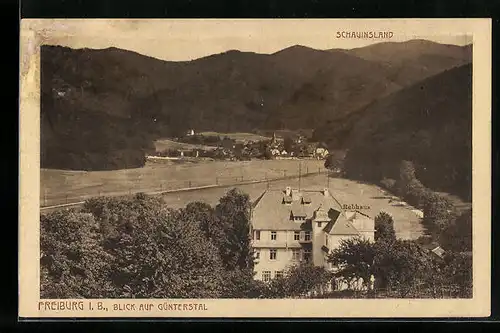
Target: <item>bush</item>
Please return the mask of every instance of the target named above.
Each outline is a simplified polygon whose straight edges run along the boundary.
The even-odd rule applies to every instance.
[[[393,219],[391,215],[387,213],[382,211],[382,212],[378,214],[375,218],[375,241],[394,241],[396,238]]]
[[[472,251],[472,210],[470,209],[461,214],[456,218],[451,223],[446,226],[440,236],[440,242],[443,247],[447,250],[458,252],[467,252]]]
[[[333,275],[322,267],[313,266],[312,264],[300,264],[302,265],[291,266],[284,272],[283,277],[274,279],[268,284],[264,290],[264,298],[285,298],[302,296],[321,286],[329,283],[332,279]]]
[[[396,180],[388,178],[385,178],[380,181],[381,185],[386,189],[390,191],[394,190],[396,182]]]
[[[454,207],[450,200],[438,194],[434,193],[427,197],[426,201],[423,208],[424,213],[424,217],[423,222],[430,228],[436,232],[441,233],[456,217],[456,212]]]

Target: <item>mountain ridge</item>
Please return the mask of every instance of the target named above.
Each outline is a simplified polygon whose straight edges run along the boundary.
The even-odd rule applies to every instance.
[[[72,49],[60,46],[42,46],[42,89],[41,111],[43,115],[42,135],[50,153],[42,145],[42,166],[64,167],[64,153],[70,151],[76,159],[68,168],[80,168],[77,160],[88,153],[89,144],[80,139],[79,131],[91,133],[108,147],[95,154],[104,154],[115,146],[124,149],[122,142],[133,141],[135,136],[123,138],[132,129],[137,130],[137,144],[130,144],[136,149],[148,150],[150,146],[141,136],[146,136],[151,140],[160,137],[176,136],[189,128],[226,132],[284,128],[291,129],[308,127],[317,129],[316,134],[321,134],[321,126],[329,121],[341,119],[380,98],[438,72],[454,67],[467,60],[437,55],[422,59],[416,56],[412,69],[394,74],[394,68],[378,61],[368,60],[340,51],[336,52],[312,49],[305,46],[295,45],[271,54],[264,54],[232,50],[188,61],[172,62],[113,47],[106,49]],[[92,169],[120,167],[118,157],[112,166],[96,166]],[[93,129],[93,119],[103,123],[99,128]],[[432,68],[424,70],[425,64],[435,62]],[[121,124],[122,128],[111,125],[115,120]],[[68,117],[67,112],[76,113],[73,117]],[[67,124],[70,118],[76,124]]]

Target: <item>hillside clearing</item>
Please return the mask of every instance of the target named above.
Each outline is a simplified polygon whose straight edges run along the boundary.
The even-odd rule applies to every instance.
[[[169,139],[159,139],[154,142],[155,148],[157,152],[160,152],[171,149],[174,150],[191,150],[195,149],[204,150],[214,150],[218,147],[198,144],[193,144],[181,142],[177,142]]]
[[[253,133],[248,133],[242,132],[232,133],[212,132],[208,131],[206,132],[202,132],[198,133],[199,135],[206,136],[218,136],[222,138],[227,137],[234,140],[238,142],[253,141],[262,141],[269,140],[272,138]]]

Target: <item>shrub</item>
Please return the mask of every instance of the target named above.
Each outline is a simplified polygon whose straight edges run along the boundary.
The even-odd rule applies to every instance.
[[[396,182],[396,180],[388,178],[385,178],[380,181],[382,182],[380,182],[383,187],[390,191],[394,189]]]
[[[391,215],[385,212],[380,212],[375,218],[375,241],[392,241],[396,239],[396,236],[394,227],[394,223],[393,219]]]

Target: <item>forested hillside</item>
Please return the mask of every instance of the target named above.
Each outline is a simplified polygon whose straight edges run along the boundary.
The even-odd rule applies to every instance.
[[[349,150],[346,156],[345,166],[348,177],[378,182],[384,178],[397,178],[400,162],[404,160],[412,161],[416,167],[417,177],[425,185],[435,190],[441,190],[457,194],[469,201],[471,197],[472,156],[472,67],[470,64],[450,70],[421,82],[374,103],[349,119],[352,126],[345,143]]]
[[[329,125],[342,123],[344,118],[378,99],[437,72],[456,66],[466,61],[470,50],[455,45],[456,56],[450,56],[449,46],[429,42],[419,48],[419,53],[411,52],[403,63],[399,60],[382,61],[358,54],[359,49],[351,54],[345,50],[322,51],[300,46],[293,46],[272,54],[259,54],[233,50],[191,61],[173,62],[156,59],[116,48],[98,50],[88,49],[74,49],[58,46],[42,46],[41,58],[42,167],[51,168],[95,170],[142,166],[145,152],[152,147],[151,141],[159,137],[175,136],[190,128],[200,131],[253,131],[259,129],[280,129],[319,128],[315,135],[329,138]],[[394,76],[394,67],[414,68]],[[399,48],[412,45],[407,43],[397,43]]]

